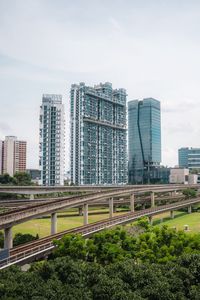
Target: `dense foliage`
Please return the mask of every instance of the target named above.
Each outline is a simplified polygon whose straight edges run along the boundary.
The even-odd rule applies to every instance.
[[[8,174],[6,174],[0,175],[0,184],[5,185],[16,185],[21,186],[32,185],[31,178],[30,174],[29,174],[25,172],[16,172],[13,177]]]
[[[200,254],[195,255],[185,255],[178,259],[176,263],[169,262],[165,264],[137,264],[131,259],[126,260],[105,266],[104,267],[96,263],[91,263],[80,261],[75,261],[68,257],[57,258],[51,261],[34,264],[32,269],[27,272],[21,272],[17,267],[1,271],[0,276],[0,299],[5,300],[21,299],[76,300],[139,300],[143,299],[158,300],[182,300],[186,299],[199,300],[200,288]]]
[[[137,300],[147,299],[154,300],[184,300],[189,299],[196,300],[200,300],[200,234],[191,235],[183,232],[178,232],[165,226],[159,228],[150,226],[145,219],[141,219],[138,227],[118,228],[101,232],[86,240],[79,235],[67,235],[61,240],[56,242],[57,248],[50,260],[34,263],[28,271],[24,272],[17,267],[12,267],[0,272],[0,299],[5,300],[22,299],[53,300]]]
[[[105,264],[112,263],[126,259],[131,258],[138,262],[163,263],[174,260],[181,255],[185,253],[200,253],[200,234],[196,234],[190,235],[182,231],[177,231],[166,226],[160,227],[162,228],[149,226],[145,220],[141,220],[140,223],[143,227],[145,231],[137,235],[132,235],[121,227],[111,230],[107,230],[96,234],[91,238],[86,240],[80,235],[73,234],[64,236],[61,240],[55,242],[57,248],[53,255],[56,257],[65,256],[69,256],[75,259],[81,259],[88,261],[97,262],[104,265]]]
[[[186,199],[191,198],[195,198],[197,195],[197,191],[196,190],[191,188],[188,188],[182,191],[183,195],[185,195],[185,198],[188,198]]]
[[[27,234],[17,233],[14,237],[13,242],[13,246],[17,246],[22,244],[30,242],[39,238],[38,233],[36,236],[30,235],[32,234]],[[4,242],[4,237],[3,232],[0,232],[0,248],[3,248]]]

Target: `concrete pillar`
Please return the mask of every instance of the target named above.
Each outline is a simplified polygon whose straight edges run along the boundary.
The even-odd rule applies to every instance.
[[[174,211],[170,211],[170,218],[173,219],[174,217]]]
[[[134,194],[131,194],[130,199],[130,208],[131,212],[134,212]]]
[[[8,227],[10,228],[5,228],[4,231],[4,249],[9,249],[13,247],[12,231],[12,227]]]
[[[144,202],[142,205],[142,209],[145,209],[146,208],[146,204]]]
[[[153,217],[151,216],[149,216],[149,224],[152,225],[153,223]]]
[[[30,200],[34,200],[34,194],[30,194],[29,200],[30,198]]]
[[[113,212],[116,213],[117,211],[117,206],[115,204],[113,207]]]
[[[190,214],[192,211],[192,206],[190,206],[192,205],[188,206],[188,213]]]
[[[83,209],[84,208],[80,207],[79,206],[78,211],[79,216],[83,216]]]
[[[110,198],[109,201],[109,217],[112,218],[113,216],[113,198]]]
[[[155,193],[153,192],[151,192],[151,207],[154,207],[155,205]]]
[[[55,212],[51,214],[51,235],[58,233],[57,232],[57,213]]]
[[[84,204],[83,207],[83,213],[84,221],[84,225],[87,225],[88,223],[88,204]]]
[[[176,190],[171,192],[171,196],[172,198],[176,196]]]

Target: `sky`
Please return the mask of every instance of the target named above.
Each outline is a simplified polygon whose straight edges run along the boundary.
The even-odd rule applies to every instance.
[[[84,82],[88,85],[93,85],[102,82],[111,82],[114,88],[126,88],[129,100],[152,97],[161,101],[162,164],[169,166],[177,165],[178,157],[178,148],[187,146],[192,147],[200,147],[200,34],[200,0],[72,0],[0,0],[0,139],[7,135],[15,135],[20,139],[27,140],[28,150],[27,168],[38,168],[39,144],[39,112],[43,94],[49,93],[62,94],[66,112],[66,168],[69,169],[69,93],[71,84],[75,83]]]

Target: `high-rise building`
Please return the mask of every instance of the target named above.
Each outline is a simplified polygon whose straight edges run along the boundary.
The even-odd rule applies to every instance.
[[[150,171],[160,166],[161,158],[161,131],[160,108],[160,103],[158,100],[151,98],[146,98],[141,101],[135,100],[128,102],[128,149],[129,171],[129,183],[133,184],[138,183],[148,183],[157,181],[155,178],[151,178],[150,174],[154,174]]]
[[[46,186],[63,185],[64,183],[64,131],[65,127],[64,114],[64,106],[62,103],[62,96],[53,94],[44,94],[42,100],[42,104],[40,107],[40,135],[39,158],[39,164],[41,172],[41,184]]]
[[[189,149],[188,147],[184,147],[179,149],[178,150],[178,159],[179,167],[184,168],[188,168],[188,153]]]
[[[123,184],[127,183],[127,140],[126,117],[126,91],[123,89],[113,89],[111,83],[100,84],[93,87],[86,86],[83,82],[78,85],[74,83],[71,87],[71,181],[75,184],[79,185],[90,184]]]
[[[178,150],[178,153],[179,167],[185,168],[189,168],[190,170],[195,169],[200,169],[200,148],[195,148],[183,147]]]
[[[4,174],[7,173],[11,176],[12,176],[17,172],[25,172],[26,168],[26,157],[27,145],[26,141],[21,141],[16,139],[18,138],[14,136],[6,136],[4,141],[2,143],[2,171]]]

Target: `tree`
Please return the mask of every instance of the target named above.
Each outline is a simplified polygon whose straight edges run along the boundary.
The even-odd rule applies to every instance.
[[[195,198],[197,195],[197,191],[196,190],[191,188],[188,188],[183,191],[183,195],[185,195],[185,198],[189,199],[190,198]]]
[[[31,178],[30,174],[29,174],[25,172],[17,172],[13,175],[15,176],[13,177],[15,181],[16,185],[22,186],[31,185],[32,185]]]
[[[14,247],[19,245],[23,244],[39,239],[38,233],[36,236],[30,235],[32,234],[27,234],[17,233],[14,238],[13,241],[13,245]]]
[[[6,174],[0,175],[0,184],[5,185],[11,184],[9,185],[11,185],[15,183],[14,179],[9,174],[5,173]]]

